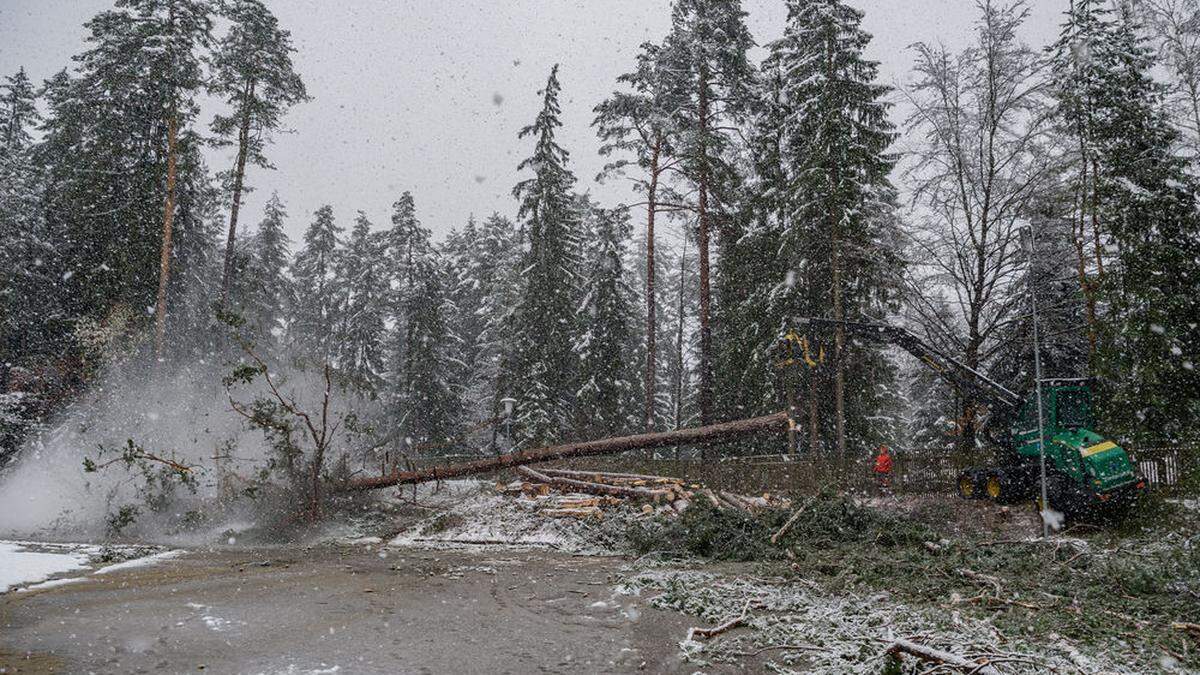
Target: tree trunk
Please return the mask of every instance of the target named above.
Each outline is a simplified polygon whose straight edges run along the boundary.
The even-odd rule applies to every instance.
[[[172,111],[167,121],[167,173],[160,261],[160,275],[156,303],[155,340],[155,357],[158,362],[162,363],[165,344],[166,299],[169,284],[175,199],[177,152],[177,112]]]
[[[807,401],[808,411],[807,416],[809,436],[809,453],[814,454],[818,451],[820,440],[818,412],[817,387],[816,376],[811,368],[808,373],[808,382],[807,386],[808,390]]]
[[[234,172],[234,182],[229,225],[222,276],[221,303],[224,308],[228,304],[232,273],[237,224],[244,183],[245,166],[247,161],[249,136],[251,118],[248,107],[243,112],[239,130],[238,149]],[[253,82],[248,82],[246,89],[246,100],[253,96],[254,86]]]
[[[699,304],[701,340],[700,351],[700,415],[702,424],[711,424],[713,417],[712,350],[710,278],[708,202],[709,177],[706,141],[709,121],[708,80],[707,68],[701,66],[699,82],[699,100],[698,111],[700,143],[700,156],[698,182],[699,294]],[[702,447],[700,457],[706,456]]]
[[[969,452],[975,449],[976,443],[976,426],[977,406],[975,392],[969,391],[960,391],[960,402],[961,406],[960,415],[959,450],[963,452]],[[972,326],[972,334],[969,340],[964,360],[967,366],[974,370],[978,370],[980,365],[978,354],[981,340],[975,334]]]
[[[568,491],[581,492],[608,496],[653,499],[664,497],[669,501],[672,491],[668,489],[606,484],[593,481],[587,481],[560,475],[551,475],[538,471],[526,466],[519,466],[518,472],[538,482],[557,487]]]
[[[684,362],[684,320],[685,298],[686,250],[687,241],[685,234],[680,257],[680,262],[676,338],[676,367],[674,387],[674,429],[679,430],[682,425],[683,397]],[[675,451],[675,459],[679,461],[680,455],[678,445]]]
[[[841,282],[842,277],[840,249],[841,243],[836,212],[831,208],[831,273],[833,316],[836,321],[834,358],[835,372],[834,392],[835,396],[835,429],[837,452],[844,456],[846,452],[845,411],[845,381],[844,370],[845,330],[841,322],[844,318],[844,312]],[[836,188],[836,168],[833,173]]]
[[[658,181],[661,140],[657,136],[651,154],[650,169],[650,178],[647,201],[646,260],[647,269],[646,289],[647,320],[645,390],[645,421],[644,428],[648,432],[653,430],[656,399],[656,306],[655,283],[655,234],[656,196]]]
[[[645,449],[675,445],[713,442],[773,429],[784,430],[787,419],[786,410],[771,415],[682,430],[641,434],[525,450],[506,455],[414,471],[397,471],[387,476],[354,479],[338,487],[341,491],[359,491],[401,485],[448,479],[497,471],[536,463],[569,458],[613,454],[630,450]]]
[[[1081,154],[1085,157],[1082,163],[1078,197],[1078,231],[1073,233],[1077,255],[1077,271],[1081,291],[1084,297],[1088,332],[1089,352],[1089,366],[1094,363],[1098,339],[1096,316],[1096,306],[1095,289],[1087,274],[1087,256],[1085,252],[1088,183],[1087,174],[1088,161],[1081,136],[1080,142]]]

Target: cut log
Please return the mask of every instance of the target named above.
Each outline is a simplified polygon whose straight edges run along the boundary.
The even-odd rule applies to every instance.
[[[747,511],[752,511],[756,506],[747,498],[741,495],[722,490],[719,495],[736,508]]]
[[[545,473],[585,479],[602,480],[607,479],[622,480],[641,480],[671,483],[684,483],[683,479],[674,477],[615,472],[586,471],[548,468],[541,470]]]
[[[905,653],[927,662],[955,669],[961,672],[976,675],[999,675],[999,672],[985,661],[981,662],[972,661],[954,654],[902,639],[896,639],[885,651],[897,658],[901,653]]]
[[[486,473],[554,460],[619,453],[624,451],[719,441],[768,430],[782,430],[786,428],[787,413],[782,411],[771,415],[675,431],[649,433],[539,448],[457,464],[412,471],[395,471],[385,476],[355,478],[339,484],[335,489],[343,492],[368,490],[405,484],[412,484]]]
[[[664,497],[670,499],[670,491],[635,487],[611,485],[578,480],[570,478],[547,475],[527,466],[522,466],[517,469],[522,475],[544,484],[569,490],[593,494],[634,498],[652,499],[656,497]]]

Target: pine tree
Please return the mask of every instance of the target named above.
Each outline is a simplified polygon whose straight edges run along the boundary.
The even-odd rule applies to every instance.
[[[538,444],[556,439],[569,422],[578,369],[573,347],[578,327],[579,213],[570,191],[577,180],[567,167],[568,153],[556,142],[556,132],[560,125],[558,66],[554,65],[543,92],[543,107],[535,122],[521,130],[518,138],[533,137],[535,142],[534,154],[519,164],[519,171],[532,170],[533,175],[514,186],[513,194],[520,202],[518,215],[530,240],[523,266],[527,281],[516,315],[514,367],[517,404],[516,432],[527,442]]]
[[[191,362],[192,358],[214,353],[220,345],[212,311],[213,303],[219,298],[218,275],[219,264],[217,241],[220,229],[219,194],[213,183],[202,155],[203,139],[193,131],[187,130],[178,139],[178,172],[170,265],[170,277],[166,295],[167,305],[172,308],[165,325],[166,344],[163,353],[172,357],[170,361],[181,365]]]
[[[64,269],[64,311],[69,317],[89,316],[101,321],[114,311],[142,316],[145,307],[154,307],[159,348],[165,340],[167,296],[172,268],[171,240],[178,202],[193,199],[180,194],[181,190],[199,189],[205,181],[179,175],[181,160],[198,139],[188,131],[194,117],[210,23],[209,3],[192,0],[122,0],[114,10],[100,13],[87,23],[89,48],[78,57],[77,78],[61,73],[47,83],[46,98],[50,111],[36,155],[46,180],[45,218],[58,250],[71,267]],[[201,163],[183,159],[192,168],[200,169]]]
[[[207,50],[211,42],[212,8],[206,0],[117,0],[117,7],[129,9],[135,16],[131,17],[132,36],[137,44],[137,55],[143,70],[140,84],[145,90],[144,96],[151,101],[152,110],[165,127],[165,182],[155,319],[155,356],[161,362],[165,346],[167,315],[167,301],[172,263],[172,237],[177,204],[177,167],[181,152],[179,137],[199,111],[195,98],[202,84],[203,70],[201,50]]]
[[[386,242],[382,236],[371,231],[371,223],[361,210],[344,248],[339,252],[336,267],[340,312],[338,320],[336,346],[340,371],[353,381],[371,391],[377,391],[383,382],[385,370],[385,327],[390,289],[385,260]]]
[[[748,102],[753,70],[746,55],[753,43],[746,26],[740,0],[676,0],[672,10],[672,28],[665,44],[666,71],[670,74],[669,95],[675,102],[672,126],[676,131],[676,155],[683,160],[681,167],[696,190],[694,209],[697,217],[698,231],[700,350],[700,409],[702,423],[714,422],[713,365],[714,356],[710,280],[710,241],[719,216],[731,200],[737,177],[727,159],[736,128],[743,118],[743,109]]]
[[[308,99],[302,79],[295,71],[292,59],[293,48],[289,31],[279,28],[277,19],[260,0],[232,0],[223,5],[223,14],[232,24],[227,34],[219,41],[213,61],[214,71],[209,87],[210,93],[223,99],[231,108],[229,114],[217,115],[211,125],[219,146],[237,145],[235,165],[224,177],[229,186],[231,201],[228,234],[221,286],[222,303],[228,300],[233,251],[247,163],[264,168],[272,168],[263,153],[270,133],[277,128],[288,108]]]
[[[647,42],[641,46],[635,71],[619,76],[617,82],[626,85],[631,91],[617,92],[595,108],[596,117],[593,123],[602,142],[600,155],[619,157],[605,167],[605,175],[624,174],[632,164],[644,175],[635,179],[634,189],[645,194],[646,222],[644,245],[644,310],[646,318],[644,354],[645,364],[642,389],[644,427],[648,432],[654,429],[658,418],[657,399],[658,368],[657,364],[658,300],[655,282],[657,274],[655,221],[660,211],[670,212],[678,209],[682,199],[671,190],[664,180],[666,173],[678,166],[678,159],[673,157],[671,117],[677,102],[673,98],[662,47]]]
[[[294,354],[321,364],[328,362],[333,363],[336,352],[334,341],[335,327],[341,309],[335,281],[335,261],[341,227],[336,226],[332,206],[326,205],[318,209],[304,236],[304,247],[294,259],[291,270],[294,292],[288,326],[289,341]]]
[[[846,319],[880,309],[890,287],[886,278],[899,272],[892,241],[894,190],[887,178],[896,161],[887,151],[896,135],[887,115],[886,86],[876,84],[878,64],[862,55],[871,37],[860,28],[862,13],[837,0],[794,0],[789,3],[789,19],[783,38],[771,44],[770,62],[782,75],[780,96],[785,108],[774,116],[781,121],[778,135],[784,217],[779,246],[781,264],[775,270],[785,283],[789,271],[804,282],[785,284],[775,298],[775,316],[795,316],[799,311],[827,307],[833,319]],[[839,452],[846,453],[848,410],[861,419],[872,414],[889,371],[876,350],[865,347],[851,351],[840,327],[835,333],[829,354],[833,371],[834,443]],[[866,382],[878,383],[846,394],[847,371],[852,370]]]

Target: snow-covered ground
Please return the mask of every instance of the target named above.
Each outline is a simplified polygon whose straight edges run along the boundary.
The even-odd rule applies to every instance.
[[[8,591],[16,587],[45,581],[52,576],[87,568],[89,559],[87,553],[81,550],[58,552],[36,550],[36,545],[10,542],[0,542],[0,593]]]
[[[92,574],[103,574],[156,563],[183,554],[178,550],[166,550],[156,547],[134,546],[101,546],[93,544],[53,543],[26,541],[0,541],[0,594],[15,590],[39,590],[84,581],[87,577],[77,573],[87,570]]]
[[[1148,659],[1130,655],[1119,640],[1087,647],[1054,633],[1030,635],[1004,635],[989,621],[969,617],[955,609],[912,606],[884,592],[872,594],[828,594],[806,580],[723,575],[713,572],[674,568],[645,568],[635,564],[617,586],[616,593],[645,597],[653,608],[674,610],[696,617],[698,626],[714,626],[744,614],[744,627],[712,640],[693,639],[690,634],[680,635],[680,655],[699,666],[716,663],[736,664],[748,656],[765,656],[768,670],[780,673],[878,673],[885,664],[885,648],[896,638],[904,638],[973,658],[985,658],[1003,672],[1081,672],[1128,673],[1145,672]],[[1170,672],[1171,663],[1159,661],[1156,665]]]

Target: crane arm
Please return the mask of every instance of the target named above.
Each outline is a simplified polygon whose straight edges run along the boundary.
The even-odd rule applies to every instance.
[[[810,326],[816,329],[831,330],[840,325],[850,335],[898,346],[916,357],[946,380],[963,391],[970,391],[994,408],[998,406],[1014,411],[1020,407],[1021,399],[1018,395],[982,373],[939,351],[905,328],[882,323],[873,323],[817,318],[802,318],[798,320],[799,326]]]

